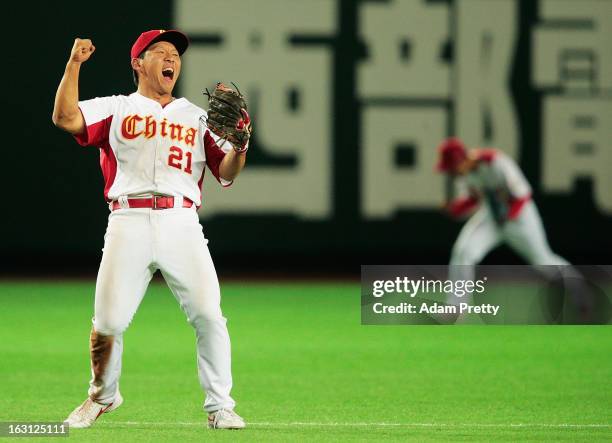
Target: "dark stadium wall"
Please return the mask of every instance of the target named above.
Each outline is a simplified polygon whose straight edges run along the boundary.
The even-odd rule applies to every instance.
[[[470,145],[498,147],[516,158],[530,182],[553,249],[576,263],[610,263],[612,251],[612,166],[610,80],[605,42],[611,41],[598,24],[600,6],[534,1],[373,1],[323,0],[291,3],[281,0],[242,1],[162,2],[110,2],[84,11],[80,2],[12,5],[5,29],[9,65],[15,70],[5,77],[3,204],[1,255],[7,272],[95,269],[101,253],[108,212],[102,196],[103,185],[96,148],[82,148],[51,124],[52,101],[74,38],[92,38],[97,51],[81,70],[80,93],[83,98],[133,92],[128,50],[138,34],[146,29],[179,27],[189,34],[193,42],[185,57],[178,93],[205,107],[201,91],[218,80],[236,81],[249,97],[256,130],[245,171],[232,189],[226,191],[206,179],[201,219],[214,257],[226,269],[358,272],[358,264],[391,263],[445,263],[461,225],[439,211],[443,196],[443,182],[433,171],[436,144],[445,136],[458,134]],[[489,262],[516,263],[520,260],[505,248],[488,257]]]

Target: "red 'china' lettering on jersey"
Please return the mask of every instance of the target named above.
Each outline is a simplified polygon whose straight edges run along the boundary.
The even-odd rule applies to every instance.
[[[100,150],[100,163],[105,182],[104,196],[107,201],[115,200],[122,196],[138,196],[156,194],[186,197],[198,204],[202,199],[201,188],[206,166],[218,180],[224,187],[232,184],[219,176],[219,165],[232,145],[226,142],[219,148],[219,138],[208,130],[200,119],[206,116],[205,111],[183,98],[177,99],[162,107],[158,102],[136,93],[126,96],[112,96],[78,102],[87,127],[84,133],[74,136],[78,143],[84,146],[97,146]]]

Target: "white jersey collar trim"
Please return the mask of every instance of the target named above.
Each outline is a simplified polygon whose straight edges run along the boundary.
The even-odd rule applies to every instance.
[[[155,100],[152,99],[143,95],[136,91],[131,94],[130,93],[130,97],[135,97],[140,99],[148,103],[150,103],[156,105],[160,108],[163,109],[167,109],[170,107],[175,107],[185,101],[185,98],[181,97],[182,98],[176,98],[172,102],[168,103],[165,107],[162,107],[160,103]]]

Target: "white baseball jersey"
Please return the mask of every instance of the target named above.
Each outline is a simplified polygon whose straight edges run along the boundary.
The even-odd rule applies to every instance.
[[[217,144],[218,138],[205,127],[201,118],[206,116],[206,111],[183,98],[176,99],[163,107],[156,101],[135,92],[127,96],[112,96],[80,101],[79,105],[86,124],[86,133],[75,136],[78,143],[84,146],[92,145],[100,148],[100,163],[105,182],[104,196],[107,201],[115,200],[122,196],[136,196],[156,194],[187,197],[199,206],[202,200],[201,189],[206,165],[223,186],[228,186],[232,183],[219,177],[219,164],[231,146],[228,142],[221,149]]]
[[[531,195],[531,187],[514,161],[503,152],[491,149],[487,149],[478,151],[478,167],[471,171],[466,177],[467,184],[471,188],[477,189],[482,192],[487,191],[502,191],[515,199],[527,197]]]
[[[495,216],[507,219],[513,219],[517,217],[525,203],[530,199],[532,191],[531,187],[515,162],[503,152],[492,149],[476,150],[478,165],[463,178],[458,179],[457,186],[469,189],[470,198],[458,199],[453,203],[451,210],[455,215],[459,215],[477,204],[481,198],[488,204]]]

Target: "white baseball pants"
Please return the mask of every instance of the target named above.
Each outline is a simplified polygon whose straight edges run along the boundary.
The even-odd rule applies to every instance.
[[[197,361],[200,384],[206,394],[204,409],[209,412],[224,408],[233,408],[235,403],[230,394],[232,385],[230,339],[220,305],[220,290],[217,276],[195,208],[176,208],[160,210],[131,208],[113,211],[109,216],[102,258],[96,283],[94,324],[91,338],[92,374],[89,391],[90,397],[101,403],[111,403],[116,395],[121,370],[122,348],[122,335],[131,321],[145,293],[154,272],[159,269],[196,333],[197,341]]]
[[[450,280],[474,280],[474,266],[482,261],[486,254],[499,245],[505,243],[509,246],[530,264],[535,265],[570,265],[565,259],[553,253],[549,246],[539,213],[533,201],[528,201],[519,215],[515,220],[507,221],[503,226],[499,226],[495,221],[487,205],[482,205],[463,227],[453,247],[451,255],[449,274]]]

